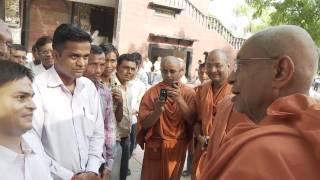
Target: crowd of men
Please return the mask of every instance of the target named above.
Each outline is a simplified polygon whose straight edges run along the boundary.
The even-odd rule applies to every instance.
[[[26,63],[26,51],[21,45],[13,44],[10,30],[4,22],[0,22],[0,179],[21,180],[99,180],[125,180],[130,173],[129,162],[137,143],[144,151],[141,180],[180,180],[188,149],[189,171],[192,180],[205,180],[218,179],[225,180],[244,179],[249,180],[290,179],[306,179],[311,180],[320,178],[320,140],[320,103],[311,97],[308,93],[318,66],[319,52],[313,40],[308,33],[301,27],[289,25],[270,27],[251,36],[240,49],[235,60],[222,49],[215,49],[209,52],[205,62],[199,65],[197,86],[191,86],[182,82],[187,66],[182,59],[173,56],[159,57],[154,68],[161,73],[161,81],[150,87],[150,76],[143,71],[145,61],[138,52],[120,54],[112,44],[93,45],[91,37],[88,33],[76,26],[68,24],[59,24],[52,37],[44,36],[39,38],[32,48],[34,60]]]

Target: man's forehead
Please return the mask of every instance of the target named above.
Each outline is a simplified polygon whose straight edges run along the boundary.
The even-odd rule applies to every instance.
[[[104,53],[100,54],[90,54],[89,58],[89,62],[106,63],[105,62],[105,57]]]
[[[20,93],[33,94],[32,84],[31,80],[27,77],[25,77],[20,79],[11,81],[6,83],[5,85],[0,87],[0,91],[5,92],[12,94]]]

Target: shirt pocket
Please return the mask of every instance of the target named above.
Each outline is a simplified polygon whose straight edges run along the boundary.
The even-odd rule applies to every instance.
[[[83,122],[84,120],[84,125],[85,135],[92,138],[93,134],[95,127],[96,119],[96,115],[88,109],[84,107],[83,109],[84,113],[84,117]]]

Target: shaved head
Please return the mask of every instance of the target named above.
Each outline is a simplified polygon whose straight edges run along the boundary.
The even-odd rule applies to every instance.
[[[229,74],[229,68],[228,57],[224,50],[219,49],[215,49],[210,52],[209,53],[207,58],[206,61],[205,60],[207,74],[211,80],[214,86],[214,88],[218,88],[224,83],[225,83]]]
[[[12,44],[12,35],[9,28],[7,24],[0,19],[0,43],[4,43],[4,46],[0,47],[0,58],[8,60],[8,59],[10,55],[9,47],[7,47],[8,42],[9,43]]]
[[[179,81],[182,76],[183,76],[185,69],[185,63],[182,59],[172,56],[165,56],[161,61],[161,72],[163,80],[163,81],[167,83],[171,83],[175,81]]]
[[[258,122],[265,117],[266,110],[276,99],[298,93],[308,95],[309,89],[311,85],[313,77],[316,72],[319,56],[316,45],[307,31],[300,27],[291,25],[284,25],[282,26],[270,27],[255,34],[247,40],[238,52],[236,71],[229,76],[229,83],[233,85],[232,91],[235,95],[234,101],[236,110],[243,113]]]
[[[209,52],[207,60],[208,59],[214,59],[218,58],[216,59],[221,59],[223,62],[227,64],[228,62],[228,57],[225,51],[220,49],[216,49],[212,50],[211,52]]]
[[[161,66],[163,66],[165,64],[172,64],[178,66],[179,68],[183,68],[183,65],[185,65],[183,60],[174,56],[168,56],[164,57],[161,61]]]
[[[294,64],[294,72],[292,80],[289,82],[288,87],[294,91],[304,93],[308,91],[311,85],[312,79],[316,72],[318,66],[319,54],[317,51],[317,47],[315,43],[308,32],[302,28],[298,26],[290,25],[284,25],[282,26],[272,27],[257,33],[248,39],[244,46],[248,45],[257,47],[254,49],[261,51],[260,54],[264,54],[264,57],[278,57],[287,55],[291,58]]]

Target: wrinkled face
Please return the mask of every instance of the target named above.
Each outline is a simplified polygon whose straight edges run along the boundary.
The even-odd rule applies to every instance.
[[[9,59],[10,55],[10,47],[9,47],[12,43],[13,42],[11,33],[10,33],[8,29],[5,29],[3,32],[2,29],[4,29],[0,27],[0,59]]]
[[[32,98],[33,94],[32,83],[29,78],[25,77],[24,78],[9,82],[0,87],[0,133],[2,134],[19,136],[32,128],[32,120],[33,112],[36,108],[33,102]]]
[[[136,72],[137,66],[135,62],[125,60],[123,61],[122,62],[122,63],[117,65],[117,76],[121,82],[126,82],[132,79],[132,78]]]
[[[227,59],[223,59],[223,56],[219,55],[212,55],[210,53],[206,61],[206,67],[207,73],[209,77],[212,81],[213,83],[217,83],[219,84],[226,80],[228,76],[229,70],[229,68],[227,64]]]
[[[23,65],[27,63],[26,58],[27,60],[26,55],[26,51],[19,50],[13,49],[11,49],[10,60],[12,61]]]
[[[108,77],[112,75],[112,73],[116,70],[117,64],[117,57],[115,53],[113,52],[111,52],[105,55],[105,70],[103,74],[106,76],[108,76]]]
[[[267,60],[249,60],[245,58],[266,58],[266,55],[257,51],[250,43],[246,43],[239,51],[237,60],[236,71],[231,73],[227,81],[232,85],[233,85],[232,90],[233,94],[235,95],[232,100],[234,102],[236,110],[246,114],[250,117],[257,112],[265,111],[265,110],[273,100],[272,79],[273,81],[273,61]]]
[[[54,60],[52,52],[53,52],[52,43],[48,43],[40,47],[39,48],[37,53],[38,57],[42,64],[46,69],[50,68],[54,63]]]
[[[198,76],[201,83],[205,82],[205,81],[209,80],[209,78],[206,72],[206,68],[204,67],[200,68],[199,68],[198,72]]]
[[[161,72],[163,80],[163,82],[168,83],[166,84],[171,84],[171,83],[179,81],[181,77],[182,77],[184,72],[183,70],[178,63],[174,63],[170,61],[167,61],[161,64]]]
[[[64,47],[60,54],[58,51],[54,50],[55,58],[55,66],[59,75],[71,80],[82,76],[84,72],[89,59],[90,51],[91,46],[89,42],[79,42],[69,41],[64,44]]]
[[[101,78],[101,76],[105,69],[105,57],[104,53],[100,53],[102,54],[90,54],[88,63],[85,70],[84,75],[85,76],[92,80],[99,81]]]

